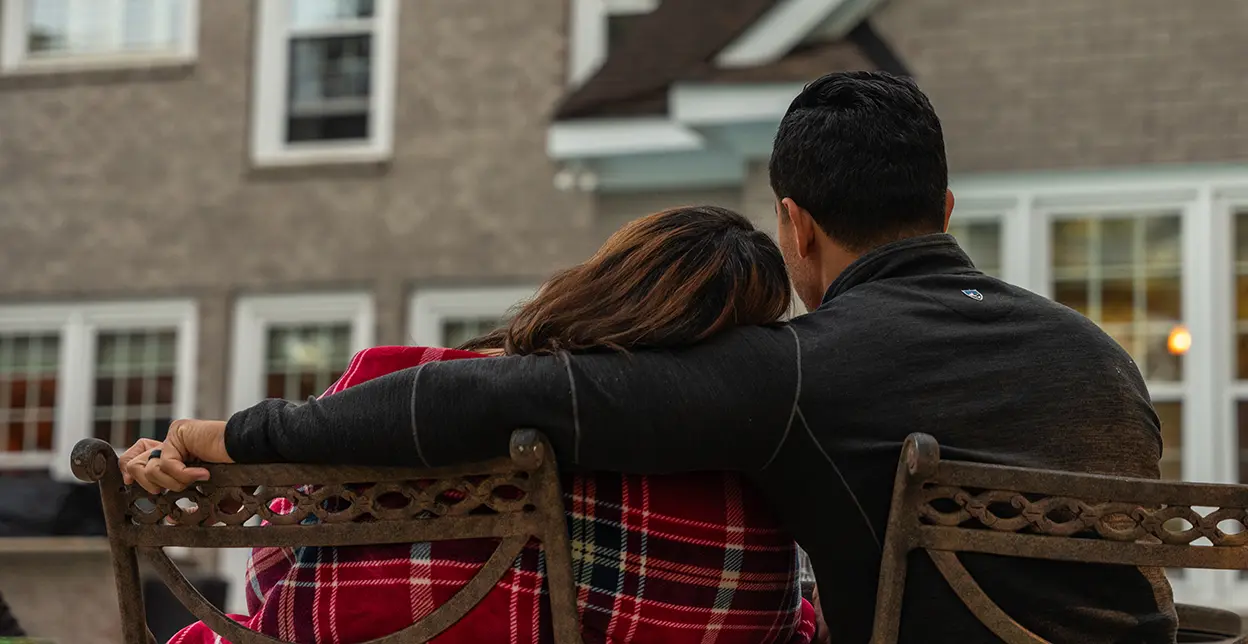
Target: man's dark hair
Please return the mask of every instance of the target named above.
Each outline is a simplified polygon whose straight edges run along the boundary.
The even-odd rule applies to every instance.
[[[831,73],[808,84],[792,102],[779,127],[769,165],[771,186],[778,198],[791,198],[797,205],[809,211],[826,234],[857,253],[906,236],[940,231],[943,226],[948,173],[941,123],[926,95],[911,80],[880,72],[855,71]]]

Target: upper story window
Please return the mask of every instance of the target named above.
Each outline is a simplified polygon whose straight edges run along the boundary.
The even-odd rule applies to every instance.
[[[398,4],[395,0],[260,0],[253,115],[253,158],[258,165],[281,165],[364,161],[373,162],[388,158],[392,146],[396,55],[396,23]]]
[[[0,18],[3,27],[0,65],[6,70],[93,66],[115,66],[129,63],[148,64],[154,61],[183,62],[195,58],[198,0],[5,0]]]

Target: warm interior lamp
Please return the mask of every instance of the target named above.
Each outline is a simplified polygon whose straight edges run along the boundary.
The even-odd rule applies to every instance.
[[[1167,340],[1167,348],[1170,354],[1177,356],[1185,354],[1191,348],[1192,338],[1190,331],[1184,325],[1178,325],[1173,328],[1170,333]]]

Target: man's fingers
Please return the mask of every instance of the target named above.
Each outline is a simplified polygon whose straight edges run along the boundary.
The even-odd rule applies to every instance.
[[[159,447],[160,443],[154,440],[145,438],[142,438],[123,453],[119,458],[119,467],[123,475],[123,482],[128,485],[134,483],[134,477],[130,470],[129,466],[137,458],[146,454],[155,448]]]
[[[208,479],[208,472],[205,468],[199,467],[189,467],[179,459],[162,459],[161,467],[161,471],[179,484],[178,488],[169,487],[179,491],[197,482]]]
[[[147,462],[145,469],[145,476],[148,484],[143,487],[149,491],[153,491],[149,485],[157,488],[157,492],[165,490],[182,491],[186,486],[181,480],[173,475],[178,471],[176,466],[181,465],[178,461],[167,458],[162,454],[162,458],[152,459]]]
[[[154,475],[159,472],[158,460],[153,460],[149,458],[142,463],[133,462],[130,470],[136,483],[148,492],[154,494],[159,494],[163,492],[165,488],[155,480]]]
[[[153,490],[147,487],[146,482],[147,478],[145,472],[146,466],[149,459],[150,451],[144,452],[138,456],[132,458],[122,466],[123,478],[128,484],[137,483],[142,486],[150,492],[155,492],[159,490]]]

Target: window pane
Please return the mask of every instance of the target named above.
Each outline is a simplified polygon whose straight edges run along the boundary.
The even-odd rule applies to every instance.
[[[288,143],[312,141],[355,140],[367,139],[369,135],[369,118],[367,114],[358,114],[354,115],[328,116],[293,117],[287,121]]]
[[[1064,218],[1055,221],[1052,228],[1053,294],[1056,300],[1088,316],[1131,353],[1147,379],[1159,382],[1172,382],[1182,380],[1183,349],[1171,349],[1169,335],[1182,323],[1181,259],[1181,218],[1177,215],[1140,214],[1127,216]]]
[[[153,52],[176,52],[184,36],[185,13],[188,9],[184,0],[125,0],[113,3],[76,0],[26,0],[28,21],[27,49],[30,54],[39,56],[90,55]]]
[[[374,0],[289,0],[289,13],[292,26],[297,28],[316,27],[349,21],[372,18],[374,14]]]
[[[53,446],[54,420],[58,382],[60,339],[58,334],[34,334],[12,333],[0,335],[0,451],[50,451]]]
[[[1236,241],[1235,258],[1236,284],[1236,333],[1238,340],[1238,359],[1237,378],[1242,379],[1248,379],[1248,211],[1241,211],[1235,215],[1235,237]]]
[[[980,270],[989,275],[1000,277],[1002,265],[1001,254],[1001,224],[996,221],[971,221],[967,222],[951,222],[948,232],[956,238],[960,245]]]
[[[445,320],[442,325],[442,345],[448,347],[457,347],[468,341],[486,334],[500,327],[504,322],[498,317],[482,317],[480,318],[462,318]]]
[[[1062,220],[1053,223],[1053,265],[1055,269],[1082,269],[1087,266],[1089,252],[1088,245],[1090,237],[1090,222],[1086,220]]]
[[[342,374],[351,361],[350,337],[352,329],[348,323],[313,325],[274,325],[269,328],[267,339],[268,345],[266,364],[266,397],[301,402],[324,393]]]
[[[289,106],[287,136],[289,142],[319,140],[364,139],[369,136],[369,98],[371,90],[371,34],[345,36],[296,38],[290,42]]]
[[[173,418],[173,396],[177,372],[176,355],[177,333],[173,328],[100,332],[96,338],[93,398],[93,428],[95,437],[121,447],[129,446],[141,438],[163,439]]]
[[[1168,480],[1182,480],[1181,458],[1182,444],[1182,402],[1159,402],[1154,405],[1160,419],[1163,444],[1163,452],[1159,464],[1162,478]]]

